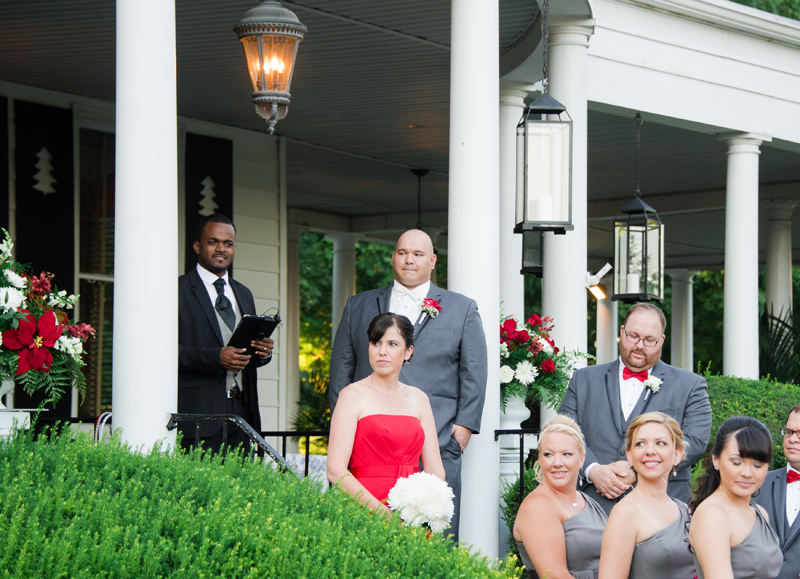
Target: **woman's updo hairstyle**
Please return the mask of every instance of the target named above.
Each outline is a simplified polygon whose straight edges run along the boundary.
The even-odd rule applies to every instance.
[[[633,420],[630,425],[627,432],[626,450],[630,451],[632,449],[636,433],[641,426],[647,423],[655,423],[664,425],[671,433],[676,449],[685,450],[688,444],[684,439],[682,430],[678,422],[672,417],[660,411],[655,411],[640,415]]]
[[[388,312],[377,315],[370,323],[367,332],[369,343],[377,342],[381,340],[388,329],[393,326],[396,326],[404,341],[406,350],[414,345],[414,330],[412,325],[406,316]]]
[[[585,439],[580,427],[576,421],[569,417],[564,415],[556,415],[545,424],[541,431],[539,437],[541,453],[541,441],[546,433],[558,432],[570,435],[574,439],[578,446],[579,454],[585,457]],[[539,460],[537,459],[533,467],[536,480],[540,483],[542,482],[541,467]]]
[[[720,486],[720,473],[714,466],[712,457],[719,459],[723,450],[733,435],[738,447],[738,453],[741,458],[748,458],[769,465],[772,460],[774,448],[771,434],[765,425],[756,419],[748,416],[737,416],[728,419],[721,426],[717,432],[710,456],[704,461],[705,473],[700,477],[694,499],[690,503],[690,508],[692,512]]]

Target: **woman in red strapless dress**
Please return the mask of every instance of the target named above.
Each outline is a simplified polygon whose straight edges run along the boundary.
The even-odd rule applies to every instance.
[[[399,374],[404,363],[408,363],[413,353],[413,327],[406,317],[385,312],[374,318],[368,329],[370,364],[374,372],[366,378],[349,385],[340,394],[331,424],[327,473],[329,480],[371,507],[390,514],[385,502],[389,492],[397,480],[419,471],[420,459],[424,471],[435,474],[444,481],[445,475],[439,451],[433,414],[427,395],[417,388],[399,382]]]

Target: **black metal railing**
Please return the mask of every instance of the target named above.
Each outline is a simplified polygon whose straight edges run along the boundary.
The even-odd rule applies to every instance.
[[[195,426],[195,445],[199,446],[201,440],[199,436],[201,422],[225,422],[222,429],[222,446],[227,445],[229,424],[235,424],[250,440],[256,446],[259,456],[267,455],[275,462],[282,466],[284,470],[293,471],[291,467],[264,438],[241,417],[233,414],[206,414],[172,413],[166,427],[170,431],[178,427],[178,422],[193,422]]]
[[[288,438],[301,438],[305,439],[304,468],[304,477],[309,476],[310,458],[310,441],[311,437],[329,436],[329,431],[261,431],[261,436],[265,438],[270,437],[280,437],[282,441],[281,450],[281,456],[285,459],[287,452],[287,442]]]
[[[525,484],[524,483],[525,461],[526,457],[525,452],[524,436],[527,434],[539,435],[541,429],[508,429],[506,430],[494,430],[494,438],[496,442],[501,435],[519,435],[519,460],[520,466],[519,499],[521,504],[524,499]]]

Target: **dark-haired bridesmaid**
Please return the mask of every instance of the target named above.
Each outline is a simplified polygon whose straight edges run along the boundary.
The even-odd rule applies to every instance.
[[[773,445],[769,430],[759,421],[750,417],[738,416],[725,421],[717,433],[710,460],[706,464],[706,473],[701,477],[695,498],[691,505],[693,514],[689,536],[697,567],[698,579],[774,579],[781,570],[783,559],[778,538],[770,526],[766,512],[750,500],[763,484],[772,459]]]

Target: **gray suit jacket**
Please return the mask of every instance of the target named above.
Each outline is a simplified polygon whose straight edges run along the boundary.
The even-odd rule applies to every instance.
[[[484,401],[487,376],[487,343],[475,301],[457,293],[444,290],[432,284],[427,297],[437,299],[442,309],[434,320],[426,315],[421,323],[415,324],[415,348],[409,365],[403,367],[400,376],[401,382],[418,387],[429,396],[437,429],[440,448],[444,449],[451,441],[451,430],[454,423],[479,432]],[[391,286],[361,293],[349,298],[336,334],[331,359],[329,394],[331,409],[335,408],[339,393],[350,383],[363,379],[372,372],[368,352],[367,328],[374,317],[390,310]]]
[[[797,579],[797,575],[800,574],[800,515],[796,518],[794,523],[790,528],[786,515],[787,468],[785,467],[768,473],[759,493],[753,497],[753,501],[765,509],[769,517],[770,524],[775,531],[779,539],[784,558],[784,563],[777,579]]]
[[[673,367],[659,361],[650,374],[662,380],[659,392],[652,392],[645,387],[638,402],[627,421],[623,418],[620,399],[619,376],[619,358],[611,363],[587,367],[576,371],[571,379],[560,408],[560,412],[575,419],[582,428],[586,442],[586,457],[584,465],[589,467],[592,463],[607,464],[626,459],[625,451],[627,427],[634,418],[646,412],[661,411],[675,418],[681,426],[685,440],[689,445],[675,477],[671,479],[668,490],[669,494],[686,502],[688,498],[688,487],[691,477],[691,465],[703,455],[708,444],[712,421],[711,409],[705,379],[691,372]]]

